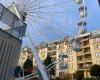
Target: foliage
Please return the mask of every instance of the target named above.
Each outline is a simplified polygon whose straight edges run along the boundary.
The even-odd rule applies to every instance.
[[[31,74],[33,67],[33,63],[31,59],[27,59],[24,63],[23,68],[25,73],[24,74],[26,75]]]
[[[16,66],[14,72],[15,78],[18,78],[21,73],[22,69],[20,66]]]
[[[46,58],[44,61],[44,65],[46,66],[50,65],[52,63],[53,63],[52,58],[52,56],[51,58],[48,54]],[[54,74],[55,71],[53,67],[50,72],[50,74]],[[50,66],[49,67],[49,69],[52,65],[53,66],[55,65],[53,64]]]
[[[90,72],[91,76],[100,77],[100,65],[94,65],[90,68]]]
[[[48,54],[46,58],[44,61],[44,65],[47,66],[52,63],[52,60],[50,56]]]
[[[79,70],[75,72],[75,78],[78,80],[82,80],[83,76],[84,78],[84,73],[81,69],[79,72]]]
[[[81,80],[95,80],[97,79],[91,78],[84,78]]]

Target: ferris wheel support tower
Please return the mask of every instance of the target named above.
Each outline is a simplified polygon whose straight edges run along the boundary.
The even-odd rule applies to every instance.
[[[49,78],[46,71],[45,67],[42,62],[39,56],[39,55],[38,51],[34,45],[34,44],[31,39],[30,35],[27,33],[26,32],[27,39],[31,48],[34,55],[36,61],[38,65],[38,68],[42,76],[43,80],[49,80]],[[15,11],[18,18],[22,20],[23,20],[15,5],[14,2],[12,5]],[[25,15],[25,17],[26,17],[26,16]]]

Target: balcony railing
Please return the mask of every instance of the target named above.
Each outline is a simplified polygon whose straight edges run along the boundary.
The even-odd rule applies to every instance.
[[[85,62],[92,62],[92,58],[85,58]]]
[[[79,60],[77,61],[79,65],[79,63],[84,63],[84,60]]]
[[[80,67],[79,65],[78,69],[80,70],[84,70],[87,69],[87,70],[91,68],[92,65],[87,65],[89,66],[84,66]]]
[[[82,45],[82,48],[87,48],[91,46],[88,44],[84,45]]]

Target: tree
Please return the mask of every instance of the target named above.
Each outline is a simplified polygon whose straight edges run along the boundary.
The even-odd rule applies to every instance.
[[[52,63],[53,63],[52,58],[52,56],[51,58],[48,54],[46,58],[44,61],[44,63],[45,67],[49,65]],[[54,75],[55,73],[54,67],[50,70],[50,75]],[[53,66],[55,65],[53,64],[50,66],[49,67],[49,69],[52,65]]]
[[[100,78],[100,65],[95,65],[97,64],[93,65],[90,69],[90,72],[91,76],[95,76],[97,79]]]
[[[14,72],[15,78],[19,78],[21,73],[22,69],[20,66],[16,66]]]
[[[80,71],[76,71],[75,74],[76,79],[78,80],[82,80],[84,77],[84,73],[81,69]]]
[[[81,80],[95,80],[97,79],[91,78],[84,78]]]
[[[27,59],[24,63],[23,67],[24,71],[24,75],[28,75],[32,73],[33,67],[33,63],[31,59]]]

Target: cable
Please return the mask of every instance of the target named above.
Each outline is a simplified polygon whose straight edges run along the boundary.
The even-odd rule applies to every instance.
[[[65,2],[59,2],[61,3],[50,4],[52,5],[42,6],[37,8],[33,8],[32,10],[41,9],[42,8],[46,8],[58,5],[67,3]]]
[[[54,29],[55,30],[57,31],[55,32],[60,31],[58,33],[62,34],[60,35],[64,35],[67,36],[65,35],[69,33],[64,33],[64,31],[60,29],[62,29],[63,28],[59,28],[62,26],[58,27],[59,26],[52,24],[48,24],[51,25]],[[46,19],[47,18],[37,17],[38,18],[47,23],[48,23]],[[31,14],[30,17],[32,16]]]
[[[65,35],[65,33],[64,33],[60,30],[59,34],[62,35],[62,34]],[[52,29],[55,30],[57,32],[58,27],[57,29]],[[35,20],[39,25],[41,23],[39,23]],[[48,25],[47,27],[49,28]],[[31,17],[31,16],[30,15],[30,17]],[[33,19],[32,18],[32,20],[33,20]],[[51,25],[51,24],[50,23],[50,25]],[[45,28],[45,27],[44,26],[44,28]]]
[[[37,6],[37,5],[41,4],[47,1],[43,1],[43,2],[41,2],[39,1],[40,3],[33,5],[32,6],[28,7],[28,10],[29,10],[29,8],[31,8]],[[57,5],[57,3],[48,6],[51,6],[56,4]],[[62,2],[58,3],[61,4]],[[67,3],[67,2],[64,2],[64,3]],[[48,0],[47,0],[48,1]],[[71,1],[70,1],[71,2]],[[32,10],[33,10],[33,9]]]

